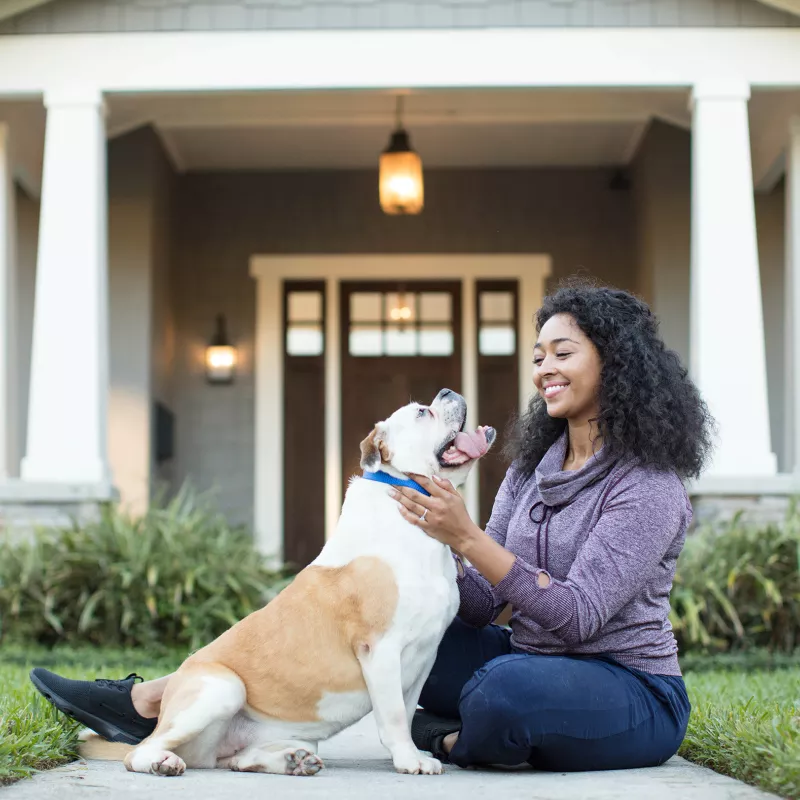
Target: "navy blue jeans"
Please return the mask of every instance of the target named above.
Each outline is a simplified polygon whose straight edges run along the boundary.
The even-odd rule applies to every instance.
[[[462,767],[474,765],[518,765],[527,762],[538,770],[573,771],[637,768],[660,765],[676,753],[684,737],[691,707],[682,677],[655,675],[630,668],[609,657],[532,655],[513,649],[508,629],[493,625],[477,630],[456,618],[446,633],[438,651],[437,659],[420,697],[422,708],[446,718],[461,718],[462,730],[450,754],[450,761]]]

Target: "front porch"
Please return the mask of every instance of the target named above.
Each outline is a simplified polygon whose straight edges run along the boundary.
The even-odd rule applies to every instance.
[[[5,474],[0,503],[17,517],[32,507],[62,515],[115,496],[134,509],[144,507],[159,484],[217,488],[219,504],[233,520],[253,526],[261,550],[281,561],[287,550],[287,480],[307,490],[311,549],[332,530],[341,502],[345,460],[343,359],[348,358],[342,290],[349,281],[379,281],[396,293],[409,281],[435,281],[459,287],[459,310],[449,322],[456,346],[449,351],[476,421],[503,426],[483,416],[491,399],[481,398],[480,330],[480,286],[501,280],[515,299],[514,350],[504,354],[513,371],[512,407],[524,407],[530,386],[531,319],[545,290],[577,270],[645,297],[661,320],[665,340],[688,364],[721,427],[714,466],[692,490],[698,508],[706,496],[716,508],[756,501],[771,512],[800,486],[800,349],[796,344],[800,289],[800,83],[777,73],[770,91],[746,82],[674,75],[675,85],[596,86],[588,72],[571,75],[571,88],[512,88],[508,77],[482,89],[412,89],[404,122],[424,164],[426,207],[420,216],[388,217],[378,207],[376,162],[391,130],[395,86],[346,91],[239,92],[244,86],[169,95],[153,74],[136,90],[84,79],[68,88],[49,83],[41,96],[12,98],[8,74],[0,68],[6,100],[0,101],[4,255],[6,338],[3,347]],[[287,285],[299,282],[323,287],[319,367],[305,372],[317,395],[319,446],[294,465],[287,462],[286,431],[299,430],[286,387]],[[216,313],[224,313],[239,356],[234,384],[216,387],[205,380],[204,357]],[[466,490],[471,512],[485,522],[493,480],[475,475]]]

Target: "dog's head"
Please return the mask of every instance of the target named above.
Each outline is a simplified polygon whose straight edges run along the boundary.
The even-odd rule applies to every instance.
[[[448,478],[455,486],[463,483],[474,463],[488,452],[496,437],[495,428],[481,427],[472,432],[464,430],[467,408],[465,398],[451,390],[443,388],[429,406],[411,403],[394,412],[389,418],[379,423],[361,444],[361,468],[369,472],[387,468],[405,474],[413,473],[429,476],[436,475]]]

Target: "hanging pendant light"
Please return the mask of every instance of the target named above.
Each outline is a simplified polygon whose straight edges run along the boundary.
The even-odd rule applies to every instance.
[[[409,215],[418,214],[422,211],[424,203],[424,189],[421,160],[418,154],[412,150],[408,133],[402,126],[402,96],[398,96],[396,108],[396,128],[391,136],[389,144],[380,156],[379,173],[379,193],[381,209],[388,215]]]

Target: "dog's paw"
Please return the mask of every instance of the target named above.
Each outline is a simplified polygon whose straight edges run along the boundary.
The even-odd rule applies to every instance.
[[[322,759],[315,754],[303,749],[299,749],[285,754],[286,765],[285,770],[287,775],[302,776],[309,776],[314,775],[320,771],[324,766]]]
[[[168,751],[163,751],[153,758],[150,768],[151,774],[166,776],[178,776],[183,774],[186,768],[185,762],[175,754]]]
[[[438,759],[431,757],[427,757],[418,752],[416,754],[394,758],[393,761],[395,769],[398,773],[409,774],[442,774],[444,770],[442,763]]]

